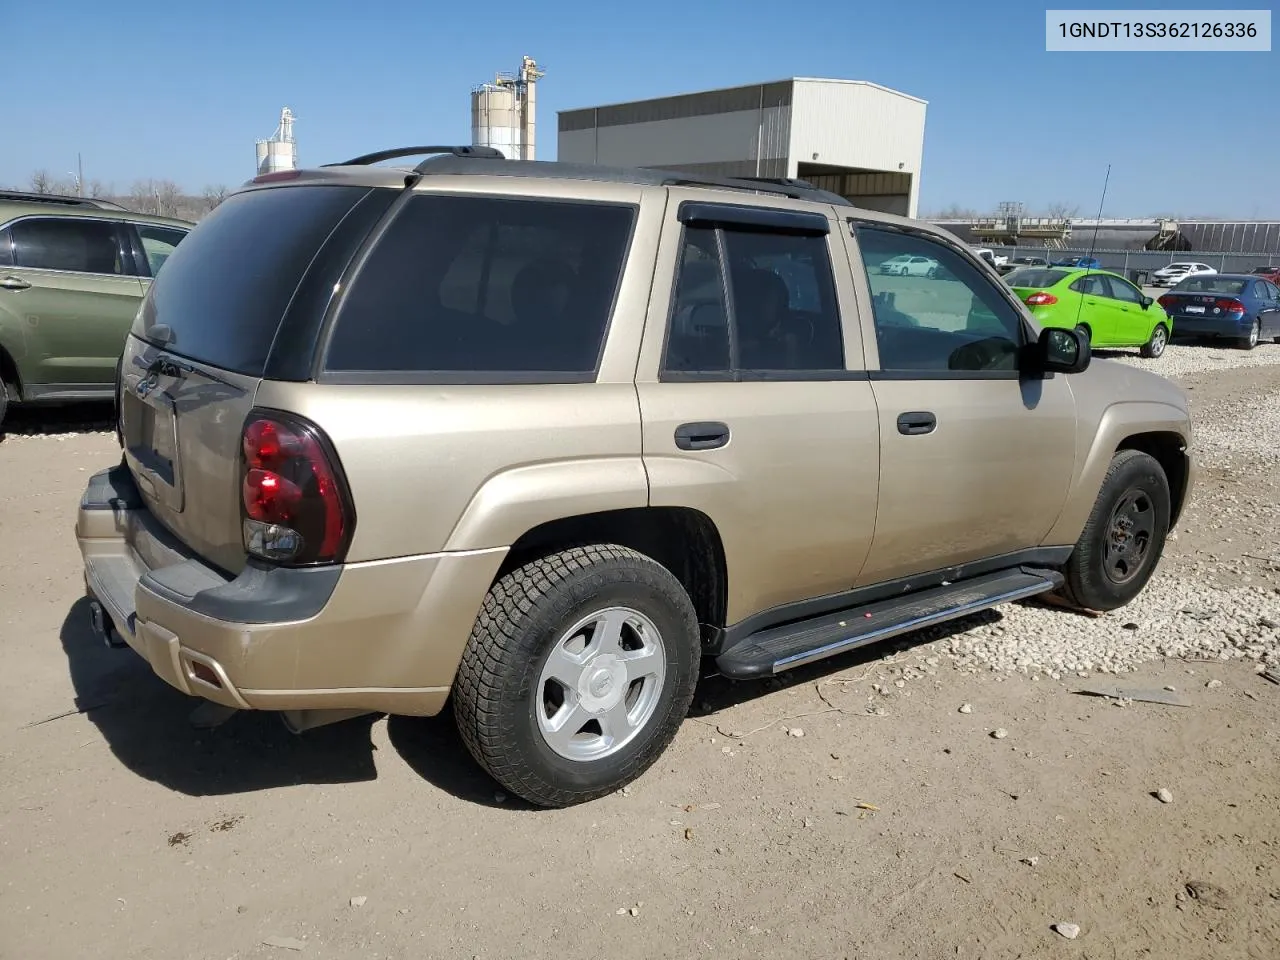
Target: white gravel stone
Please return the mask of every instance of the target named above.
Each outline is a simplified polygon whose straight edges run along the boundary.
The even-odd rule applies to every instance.
[[[1064,922],[1058,922],[1053,925],[1053,930],[1066,939],[1072,940],[1076,939],[1080,933],[1080,928],[1077,924]]]
[[[1163,803],[1168,804],[1173,802],[1174,798],[1172,793],[1169,789],[1161,787],[1157,792],[1157,798]]]
[[[971,714],[973,711],[973,707],[970,703],[965,703],[960,706],[958,712],[962,714]]]

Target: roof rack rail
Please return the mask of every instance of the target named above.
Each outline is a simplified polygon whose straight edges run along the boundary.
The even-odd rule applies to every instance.
[[[56,194],[39,193],[23,191],[4,190],[0,192],[0,201],[38,202],[71,206],[80,206],[107,209],[126,210],[123,206],[114,202],[90,197],[79,197]]]
[[[448,154],[458,157],[468,157],[490,159],[506,159],[504,154],[496,148],[484,146],[455,146],[420,146],[390,149],[366,154],[338,163],[323,164],[324,167],[339,166],[358,166],[375,164],[386,160],[412,156]]]
[[[703,177],[674,171],[671,176],[664,180],[664,186],[709,186],[780,195],[793,199],[817,201],[852,207],[851,201],[840,195],[817,187],[806,181],[793,178],[729,177]]]

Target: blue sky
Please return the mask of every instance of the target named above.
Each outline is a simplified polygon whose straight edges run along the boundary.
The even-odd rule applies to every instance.
[[[929,100],[921,202],[922,213],[955,204],[986,211],[1003,199],[1022,200],[1033,209],[1061,201],[1095,213],[1106,165],[1113,167],[1105,216],[1143,216],[1160,213],[1280,218],[1280,53],[1045,53],[1044,4],[1001,0],[973,4],[936,0],[866,3],[660,0],[615,6],[582,0],[455,4],[380,0],[362,5],[336,1],[183,3],[129,0],[125,5],[73,0],[37,5],[0,0],[9,91],[0,136],[0,184],[24,185],[35,168],[64,177],[82,153],[86,180],[100,179],[123,191],[137,178],[169,178],[193,193],[212,183],[238,184],[253,174],[253,141],[271,135],[283,104],[294,109],[300,162],[309,166],[384,147],[427,142],[470,142],[469,89],[531,54],[548,72],[539,87],[539,159],[554,159],[555,110],[801,75],[871,80]]]

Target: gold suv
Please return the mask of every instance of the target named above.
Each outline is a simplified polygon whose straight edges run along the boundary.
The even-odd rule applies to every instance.
[[[1073,330],[1042,330],[992,270],[948,234],[923,223],[863,209],[800,181],[713,180],[674,172],[512,161],[469,147],[388,150],[320,169],[263,175],[226,200],[175,249],[145,300],[124,351],[118,395],[121,464],[91,478],[76,523],[94,619],[109,642],[130,645],[173,687],[226,708],[280,711],[295,731],[356,713],[437,714],[449,701],[469,750],[503,787],[541,806],[566,805],[598,797],[637,777],[666,749],[687,711],[703,661],[728,678],[758,678],[1007,601],[1053,591],[1081,608],[1116,609],[1146,585],[1191,485],[1186,397],[1167,380],[1107,361],[1091,363],[1087,341]],[[927,257],[931,270],[901,273],[880,265]],[[382,162],[427,153],[416,168]]]

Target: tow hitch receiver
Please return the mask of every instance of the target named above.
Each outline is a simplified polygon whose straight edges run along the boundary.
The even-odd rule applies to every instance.
[[[119,634],[99,601],[91,600],[89,606],[89,612],[91,628],[96,636],[100,638],[109,648],[120,648],[126,646],[125,641]]]

